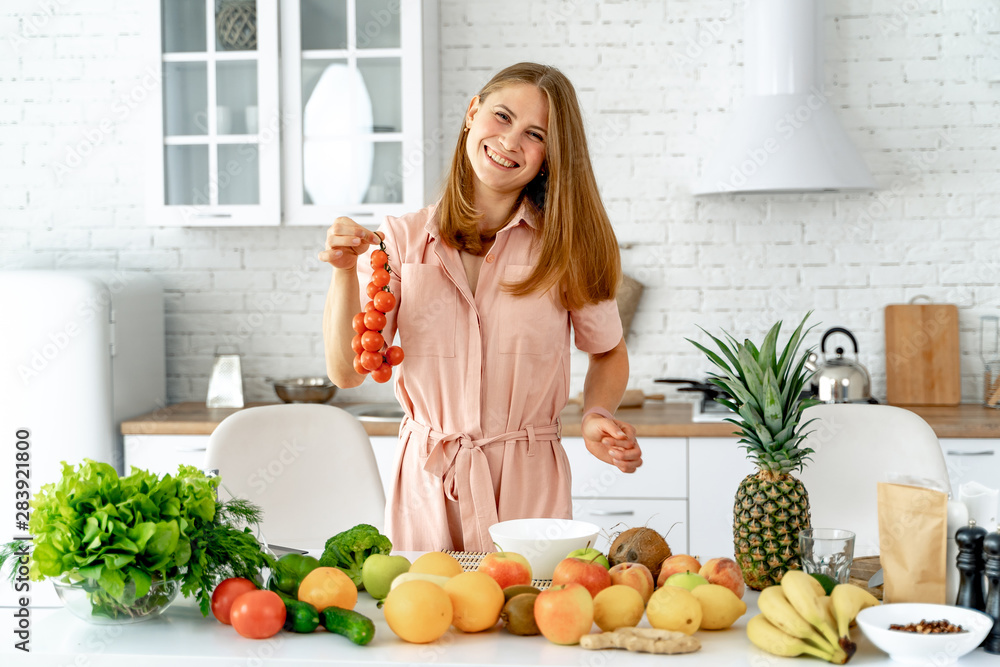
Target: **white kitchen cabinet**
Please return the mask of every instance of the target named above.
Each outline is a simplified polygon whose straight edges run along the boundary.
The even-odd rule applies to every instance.
[[[149,156],[146,212],[151,224],[201,226],[325,225],[345,214],[374,228],[380,216],[422,209],[436,188],[443,137],[434,130],[438,117],[437,1],[431,0],[162,0],[145,4],[150,48],[149,84],[142,91],[149,118]]]
[[[627,474],[597,459],[585,448],[582,438],[566,437],[561,440],[571,465],[574,518],[591,522],[601,527],[596,548],[606,552],[614,536],[623,529],[639,526],[646,526],[668,536],[668,542],[675,553],[685,553],[688,547],[687,466],[687,440],[683,438],[643,438],[641,442],[643,453],[643,464],[635,473]]]
[[[1000,483],[1000,440],[992,439],[968,439],[948,438],[940,440],[948,471],[953,493],[957,499],[960,486],[967,482],[976,481],[990,488],[996,488]]]
[[[690,549],[688,553],[704,561],[712,557],[734,557],[733,524],[733,511],[736,493],[740,483],[747,475],[754,473],[756,469],[753,463],[747,459],[745,451],[737,443],[737,438],[690,438],[688,448],[690,491],[688,496],[690,524],[689,529]]]
[[[201,469],[205,467],[209,435],[140,435],[132,434],[124,436],[124,472],[128,475],[132,466],[161,475],[166,474],[176,475],[179,465],[190,465]]]

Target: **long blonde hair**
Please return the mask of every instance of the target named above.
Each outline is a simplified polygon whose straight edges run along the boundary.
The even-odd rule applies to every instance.
[[[541,225],[538,260],[531,272],[522,281],[504,286],[511,294],[522,295],[537,291],[542,293],[558,285],[562,305],[569,310],[614,297],[621,277],[621,262],[615,235],[598,190],[587,146],[583,120],[573,85],[558,69],[534,63],[519,63],[501,70],[478,93],[481,102],[492,92],[512,84],[533,84],[545,93],[549,107],[545,160],[538,176],[523,189],[517,205],[524,201],[534,208]],[[481,248],[478,232],[478,217],[473,200],[473,170],[466,151],[467,133],[460,130],[440,206],[440,236],[451,246],[477,254]]]

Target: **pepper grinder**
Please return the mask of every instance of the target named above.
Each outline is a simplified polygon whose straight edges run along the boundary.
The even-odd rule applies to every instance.
[[[986,533],[985,529],[976,525],[975,519],[971,519],[966,527],[961,528],[956,531],[956,541],[959,551],[957,558],[957,564],[960,574],[959,588],[955,605],[980,611],[985,611],[985,597],[983,587],[983,573],[985,565],[983,557],[983,546]]]
[[[985,610],[994,620],[993,627],[983,643],[985,651],[992,654],[1000,654],[1000,528],[984,538],[983,548],[985,559],[985,574],[990,586]]]

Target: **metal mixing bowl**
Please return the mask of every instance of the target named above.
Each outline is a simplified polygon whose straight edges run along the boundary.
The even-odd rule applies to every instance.
[[[336,387],[327,377],[302,377],[275,381],[273,385],[276,393],[281,400],[287,403],[325,403],[332,399],[336,391]]]

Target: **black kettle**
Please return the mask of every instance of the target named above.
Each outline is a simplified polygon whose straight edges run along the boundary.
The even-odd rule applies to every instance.
[[[832,327],[825,332],[821,340],[820,351],[823,356],[822,361],[816,353],[809,354],[804,366],[815,373],[812,378],[813,393],[819,401],[827,403],[878,403],[871,395],[871,379],[868,370],[857,361],[858,353],[857,340],[850,331],[842,327]],[[854,360],[844,357],[844,347],[835,348],[835,357],[826,356],[826,341],[832,334],[845,334],[854,346]]]

